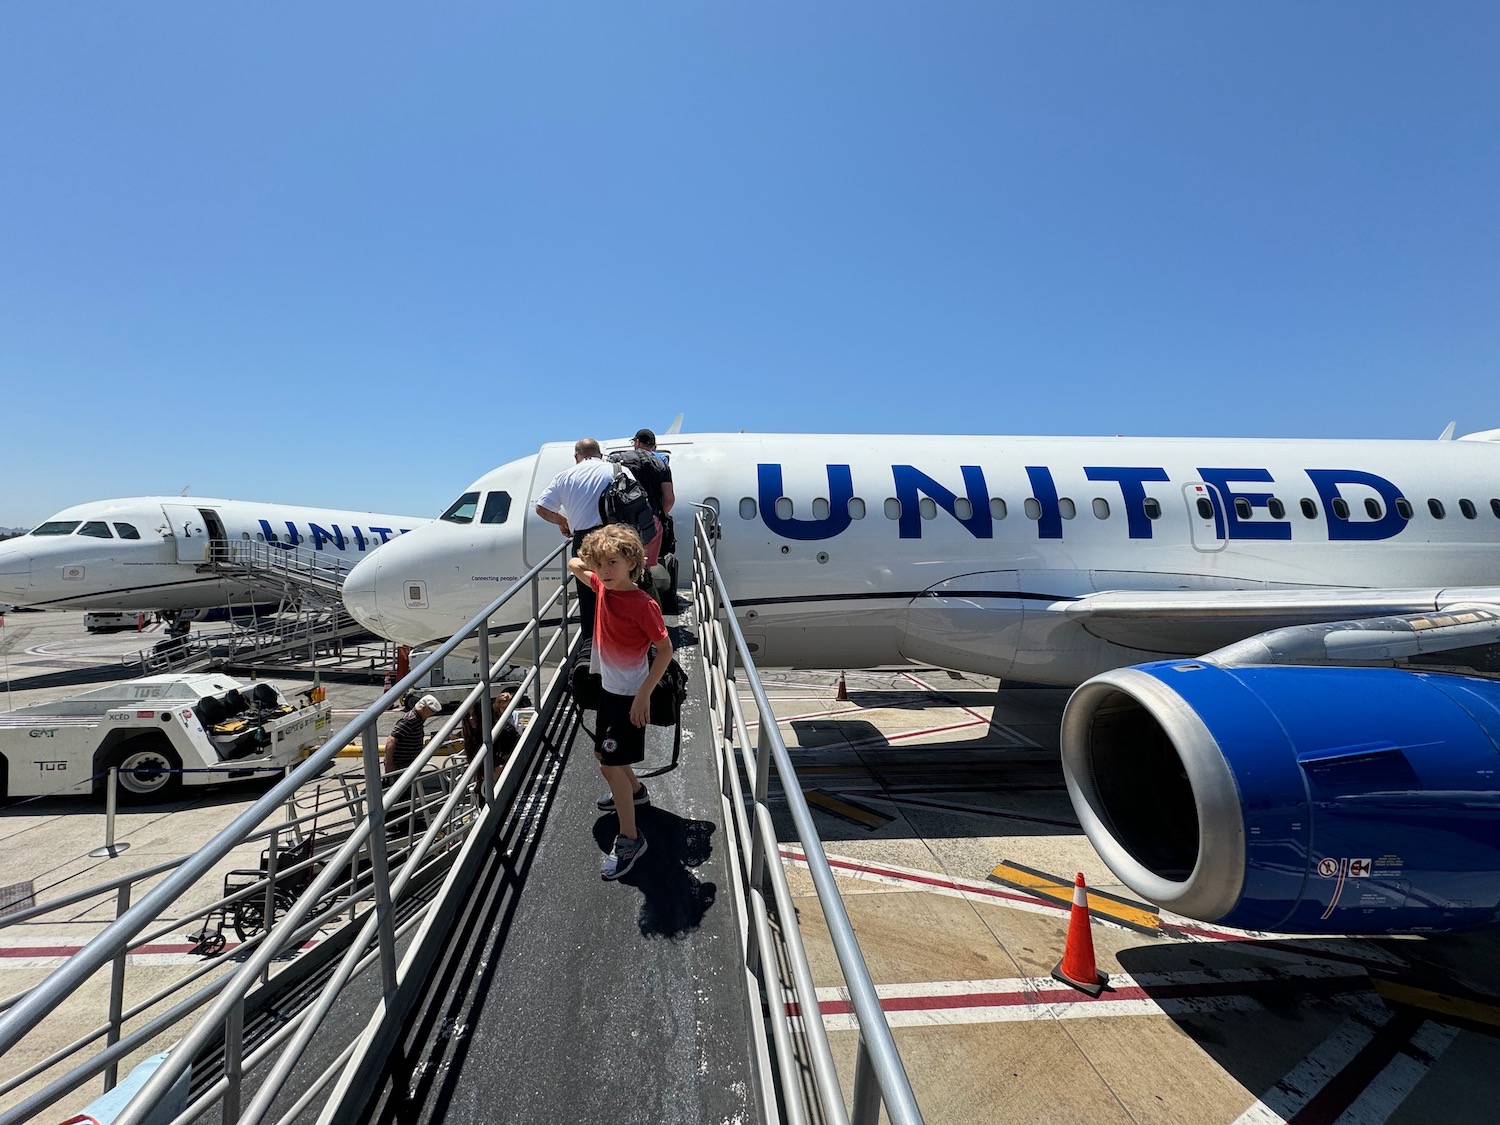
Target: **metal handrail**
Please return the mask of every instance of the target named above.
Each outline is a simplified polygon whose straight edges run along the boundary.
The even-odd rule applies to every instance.
[[[737,873],[752,910],[753,947],[747,948],[748,966],[764,987],[786,1120],[798,1122],[808,1119],[807,1109],[793,1099],[801,1085],[792,1046],[794,1035],[776,972],[778,950],[791,967],[803,1033],[810,1049],[819,1120],[876,1125],[882,1103],[892,1125],[917,1125],[923,1120],[875,989],[745,639],[737,621],[713,548],[719,537],[716,512],[704,508],[695,523],[693,552],[694,598],[719,752],[723,760],[724,798],[735,822],[740,851]],[[859,1027],[859,1048],[850,1113],[846,1113],[779,849],[767,798],[773,765],[801,844]],[[758,737],[750,737],[738,689],[741,674],[760,717]],[[764,883],[771,883],[780,942],[773,937]],[[752,789],[747,795],[741,783],[741,768]],[[768,1103],[776,1091],[763,1090]]]
[[[113,963],[120,968],[136,937],[245,840],[301,786],[321,773],[344,746],[359,737],[363,747],[366,792],[372,797],[382,792],[374,724],[397,699],[465,641],[477,635],[482,655],[487,655],[491,619],[515,598],[530,589],[532,617],[498,661],[483,660],[481,684],[427,742],[416,760],[392,780],[311,882],[283,917],[266,917],[267,929],[239,970],[209,986],[210,995],[190,997],[176,1005],[183,1015],[211,1001],[208,1009],[117,1119],[123,1125],[140,1120],[185,1070],[205,1043],[242,1020],[247,997],[270,976],[270,964],[304,934],[314,906],[348,878],[352,863],[368,861],[375,905],[350,923],[358,928],[335,978],[349,980],[373,942],[390,992],[396,973],[394,908],[426,859],[456,847],[455,823],[470,831],[481,817],[494,813],[494,788],[482,787],[485,812],[478,818],[468,814],[468,787],[482,776],[488,784],[495,775],[489,754],[476,755],[445,797],[418,814],[416,785],[424,767],[470,707],[483,703],[487,713],[491,683],[528,642],[536,660],[522,681],[540,692],[544,661],[559,665],[567,642],[565,614],[550,619],[556,635],[543,644],[543,614],[567,595],[559,563],[567,542],[562,543],[471,620],[466,627],[419,664],[223,830],[112,922],[80,951],[0,1015],[0,1055],[9,1050],[95,974]],[[118,1043],[106,1063],[87,1060],[0,1117],[0,1122],[14,1121],[55,1103],[93,1075],[111,1071],[119,1055]],[[247,1117],[240,1118],[239,1082],[250,1059],[232,1060],[221,1113],[224,1121],[260,1119],[284,1071],[277,1063]],[[387,866],[387,825],[410,807],[408,855],[399,870]],[[542,721],[529,728],[505,769],[507,776],[539,745]],[[559,569],[558,589],[543,600],[538,587],[548,568]],[[305,1022],[309,1036],[333,998],[331,990]],[[553,675],[539,709],[548,707],[564,677]],[[411,823],[420,814],[430,821],[418,839]],[[119,986],[111,986],[113,1009],[119,1010]],[[119,892],[128,901],[129,887]]]

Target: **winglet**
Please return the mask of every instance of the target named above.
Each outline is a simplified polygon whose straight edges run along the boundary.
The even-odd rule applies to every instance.
[[[1449,441],[1453,440],[1456,426],[1456,421],[1451,421],[1438,438],[1439,441]]]
[[[680,433],[681,428],[684,418],[684,414],[679,412],[669,426],[664,432],[665,435],[675,435]]]

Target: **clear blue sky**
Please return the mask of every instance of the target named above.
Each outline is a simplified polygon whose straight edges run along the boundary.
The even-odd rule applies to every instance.
[[[627,434],[685,412],[687,430],[1435,437],[1451,419],[1465,432],[1500,426],[1500,7],[1489,3],[1103,3],[719,2],[485,3],[10,3],[0,8],[0,525],[30,525],[67,504],[109,496],[180,492],[436,515],[473,477],[548,440]]]

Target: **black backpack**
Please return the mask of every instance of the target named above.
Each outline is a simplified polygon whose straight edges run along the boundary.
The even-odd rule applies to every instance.
[[[656,536],[656,523],[649,496],[644,486],[624,467],[612,463],[613,479],[598,501],[600,518],[605,524],[623,524],[635,530],[644,544],[648,543]]]

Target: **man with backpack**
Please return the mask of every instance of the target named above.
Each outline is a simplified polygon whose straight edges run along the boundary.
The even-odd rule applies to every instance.
[[[657,517],[657,527],[655,535],[645,543],[647,567],[656,566],[662,549],[668,517],[675,502],[671,471],[667,461],[656,452],[656,436],[650,428],[642,428],[636,432],[632,450],[611,454],[609,460],[625,466],[646,490],[653,514]]]
[[[571,538],[572,554],[576,556],[585,536],[604,522],[599,502],[614,480],[617,470],[603,459],[601,447],[595,438],[581,438],[575,444],[574,465],[557,474],[543,491],[535,506],[536,513],[543,519],[559,527],[563,535]],[[592,638],[596,601],[594,591],[585,583],[579,582],[576,589],[584,638]]]

